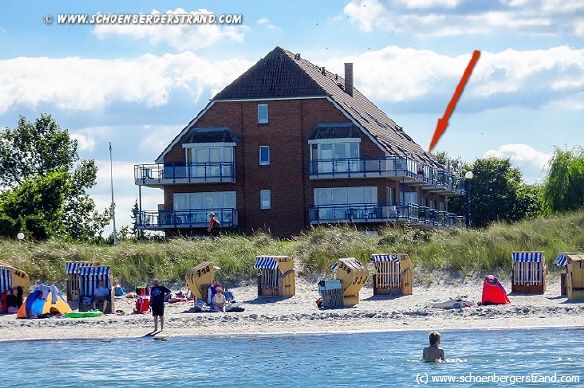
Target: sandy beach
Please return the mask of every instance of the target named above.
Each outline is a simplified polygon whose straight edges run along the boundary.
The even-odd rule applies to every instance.
[[[300,277],[296,277],[296,295],[288,298],[258,297],[256,283],[252,281],[235,287],[226,286],[246,310],[242,312],[217,313],[213,312],[195,312],[191,303],[167,303],[165,310],[166,325],[162,334],[166,336],[222,335],[253,334],[390,331],[397,330],[424,330],[517,328],[538,327],[575,327],[584,326],[584,301],[568,301],[566,297],[560,295],[560,278],[557,273],[548,275],[548,285],[545,295],[517,295],[510,293],[511,287],[508,279],[500,279],[508,294],[512,304],[445,309],[432,307],[431,303],[461,296],[476,302],[481,301],[482,287],[482,277],[453,278],[446,276],[431,276],[427,274],[414,279],[413,296],[374,296],[371,283],[367,283],[360,291],[360,303],[354,307],[334,309],[319,309],[315,302],[318,296],[316,280],[310,281]],[[17,319],[15,315],[0,315],[0,341],[54,339],[93,338],[98,339],[140,337],[150,333],[153,327],[151,314],[132,314],[135,304],[135,299],[116,299],[115,310],[124,310],[126,315],[105,315],[101,317],[75,319],[71,318]],[[174,291],[186,291],[186,285],[179,284],[169,287]],[[65,289],[61,289],[62,294],[66,294]]]

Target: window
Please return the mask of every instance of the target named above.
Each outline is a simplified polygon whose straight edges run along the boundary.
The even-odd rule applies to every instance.
[[[359,218],[364,218],[367,211],[372,210],[378,201],[377,196],[377,187],[373,186],[365,186],[361,187],[314,188],[314,202],[315,206],[320,207],[318,215],[320,219],[331,220],[344,220],[350,217],[349,209],[354,207],[355,211],[351,216]]]
[[[268,122],[268,105],[266,104],[259,104],[258,107],[258,123],[261,124],[267,124]]]
[[[341,172],[352,171],[358,171],[359,167],[359,154],[360,156],[359,145],[360,139],[341,139],[337,140],[331,139],[326,140],[310,141],[311,147],[311,160],[319,173]]]
[[[403,202],[406,204],[416,204],[418,203],[417,196],[417,192],[404,192],[402,193],[403,197]]]
[[[395,189],[387,187],[389,188],[386,188],[387,202],[390,205],[395,203],[395,199],[394,190]]]
[[[269,146],[260,146],[259,151],[259,164],[262,165],[269,165],[270,163],[270,151]]]
[[[199,223],[208,223],[208,213],[215,212],[217,217],[222,217],[224,221],[229,221],[232,214],[231,210],[236,208],[236,191],[223,191],[221,192],[178,193],[173,193],[173,210],[178,213],[181,217],[188,217],[182,222]]]
[[[271,191],[269,190],[261,190],[260,193],[260,208],[263,209],[271,209]]]
[[[231,143],[212,143],[210,144],[201,144],[184,146],[186,154],[187,167],[190,169],[187,176],[199,178],[204,177],[217,177],[234,176],[233,166],[235,145]]]
[[[344,205],[367,204],[377,204],[377,187],[373,186],[365,186],[363,187],[351,187],[329,188],[314,188],[314,197],[315,205]]]

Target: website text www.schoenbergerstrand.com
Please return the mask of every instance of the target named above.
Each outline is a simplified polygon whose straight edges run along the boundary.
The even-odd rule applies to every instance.
[[[419,386],[431,383],[460,383],[464,384],[475,383],[500,383],[512,385],[527,383],[531,384],[535,383],[550,384],[555,384],[580,383],[580,377],[576,375],[541,374],[532,373],[523,375],[503,374],[492,373],[483,375],[470,373],[459,375],[430,375],[425,372],[416,374],[416,382]]]
[[[57,24],[62,24],[79,25],[86,24],[139,25],[193,25],[216,24],[237,25],[243,23],[243,15],[239,14],[226,14],[216,15],[212,13],[197,13],[195,14],[58,14],[56,17]],[[44,24],[52,24],[56,19],[51,15],[47,15],[43,18]]]

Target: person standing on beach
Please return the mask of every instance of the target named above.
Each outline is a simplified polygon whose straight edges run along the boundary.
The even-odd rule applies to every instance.
[[[164,286],[160,285],[159,279],[153,279],[153,286],[150,291],[150,304],[154,321],[154,331],[158,331],[158,321],[160,321],[160,330],[162,331],[164,327],[164,300],[166,295],[171,293],[171,290]]]
[[[429,334],[429,344],[431,345],[423,349],[423,361],[435,361],[440,360],[445,361],[445,353],[443,349],[439,347],[441,340],[441,333],[434,331]]]
[[[215,217],[214,213],[209,213],[210,221],[208,229],[207,229],[209,233],[212,237],[216,237],[218,233],[218,229],[220,224],[219,221],[216,220]]]

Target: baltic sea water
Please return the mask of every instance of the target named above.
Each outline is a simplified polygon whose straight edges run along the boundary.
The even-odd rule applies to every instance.
[[[150,337],[126,339],[96,340],[13,341],[0,343],[0,356],[3,361],[0,376],[2,386],[27,387],[32,386],[49,387],[275,387],[390,386],[394,387],[423,385],[436,386],[454,385],[463,386],[584,386],[584,354],[581,350],[583,330],[576,328],[515,330],[450,330],[442,332],[442,346],[446,351],[447,363],[426,363],[419,360],[428,340],[428,332],[412,331],[340,334],[257,335],[177,337]]]

